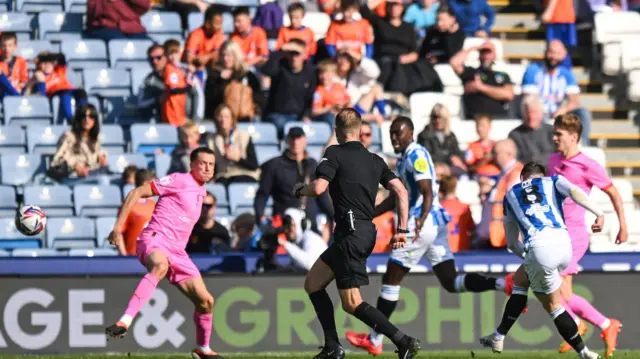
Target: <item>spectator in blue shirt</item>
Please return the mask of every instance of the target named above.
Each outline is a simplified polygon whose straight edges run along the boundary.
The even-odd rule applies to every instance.
[[[419,38],[423,38],[426,34],[425,29],[435,25],[436,22],[437,12],[440,5],[437,0],[420,0],[413,3],[407,8],[403,17],[403,21],[412,24],[416,30]]]
[[[467,37],[476,37],[487,38],[491,32],[491,28],[495,20],[495,13],[492,7],[488,4],[486,0],[450,0],[448,3],[452,9],[462,29]],[[480,16],[485,16],[485,21],[483,24]]]
[[[577,81],[571,69],[561,65],[567,54],[566,48],[560,40],[553,40],[547,44],[547,48],[545,54],[544,64],[534,63],[528,66],[523,77],[522,86],[522,94],[535,94],[541,97],[544,103],[544,113],[548,119],[553,119],[558,116],[568,113],[573,113],[581,119],[584,128],[582,141],[587,145],[590,132],[591,118],[590,112],[585,108],[580,106],[580,101],[579,97],[580,91]]]

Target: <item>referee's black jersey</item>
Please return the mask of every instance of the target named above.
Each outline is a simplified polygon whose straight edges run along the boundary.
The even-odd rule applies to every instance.
[[[326,150],[316,169],[316,177],[329,181],[329,191],[333,202],[336,219],[345,218],[351,209],[356,220],[373,220],[375,200],[380,183],[386,188],[389,182],[397,177],[388,167],[382,158],[366,149],[359,141],[351,141],[341,145],[333,145]]]

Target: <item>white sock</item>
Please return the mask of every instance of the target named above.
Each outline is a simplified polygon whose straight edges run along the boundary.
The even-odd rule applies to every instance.
[[[131,315],[125,314],[118,320],[123,323],[127,326],[127,329],[131,325],[133,318]]]
[[[496,282],[495,289],[498,291],[503,291],[505,288],[505,280],[502,278],[498,278],[497,280],[496,278]]]
[[[581,320],[577,315],[576,317],[575,315],[574,320],[577,326],[579,326],[581,324]]]
[[[602,325],[599,325],[600,329],[603,330],[607,328],[610,324],[610,321],[611,320],[607,319],[605,321],[600,324]]]
[[[496,340],[500,341],[504,340],[505,336],[501,334],[496,330],[493,335]]]
[[[207,353],[211,352],[212,351],[209,346],[198,346],[198,348],[201,352],[206,354]]]
[[[371,343],[375,346],[379,346],[383,344],[384,336],[383,334],[378,333],[374,331],[371,331],[369,339]]]
[[[588,353],[590,352],[587,346],[585,344],[585,346],[582,351],[581,349],[580,354],[581,357],[583,357]]]

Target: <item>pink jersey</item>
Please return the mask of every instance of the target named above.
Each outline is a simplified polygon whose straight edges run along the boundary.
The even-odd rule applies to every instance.
[[[190,173],[174,173],[170,175],[151,181],[151,186],[154,192],[159,198],[149,223],[140,236],[141,240],[166,239],[172,248],[184,250],[194,227],[200,216],[203,199],[206,194],[205,187],[199,184]]]
[[[555,153],[550,156],[548,164],[548,175],[562,175],[567,178],[570,182],[582,189],[586,194],[590,194],[592,187],[595,186],[604,191],[613,185],[611,178],[607,175],[606,170],[594,160],[580,152],[576,155],[570,158],[563,158],[560,153]],[[569,198],[564,201],[564,212],[565,222],[568,227],[579,226],[586,231],[584,218],[585,214],[585,209],[578,205]]]

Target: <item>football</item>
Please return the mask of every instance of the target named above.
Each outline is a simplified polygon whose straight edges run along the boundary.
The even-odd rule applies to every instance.
[[[21,233],[28,236],[33,236],[38,234],[44,230],[47,220],[46,216],[40,207],[32,205],[25,205],[20,208],[16,214],[15,223],[17,230]]]

